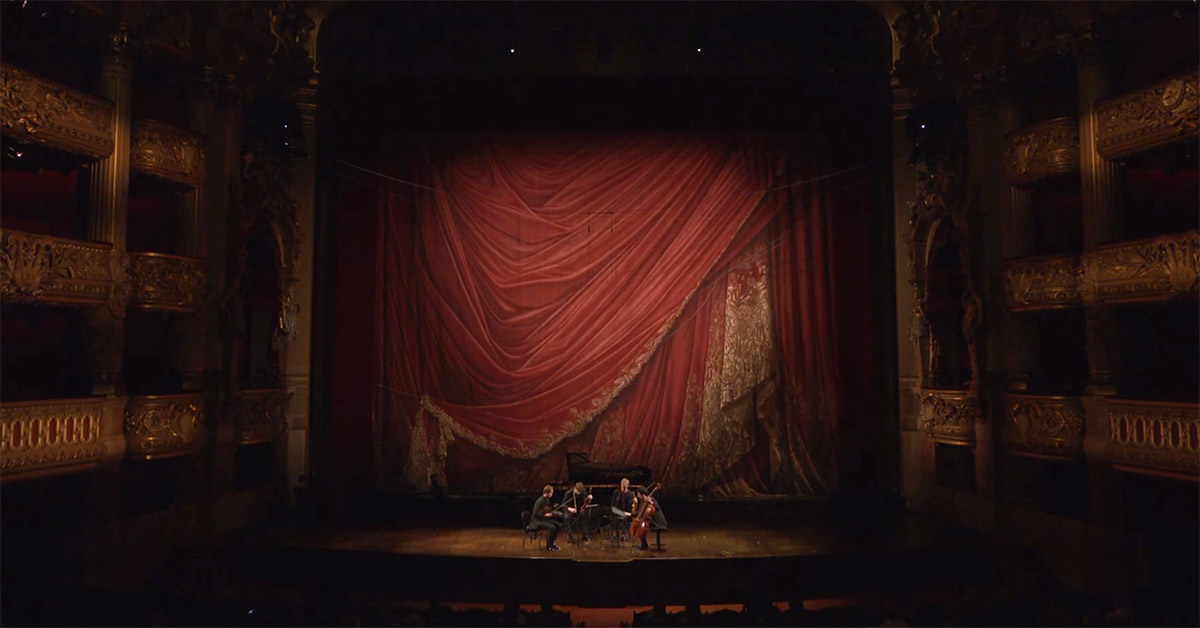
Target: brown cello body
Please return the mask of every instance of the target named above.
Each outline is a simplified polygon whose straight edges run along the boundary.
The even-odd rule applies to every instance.
[[[638,512],[632,517],[629,532],[630,536],[636,538],[643,538],[648,534],[650,521],[654,516],[656,509],[654,501],[648,498],[662,486],[659,483],[648,495],[639,506]]]

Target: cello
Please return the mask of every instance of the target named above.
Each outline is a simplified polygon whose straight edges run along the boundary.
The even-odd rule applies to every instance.
[[[634,538],[644,538],[647,534],[649,530],[649,523],[656,511],[655,502],[648,498],[643,500],[638,506],[637,511],[631,519],[629,534]],[[648,493],[646,497],[652,496],[661,486],[661,482],[656,482],[652,490]]]

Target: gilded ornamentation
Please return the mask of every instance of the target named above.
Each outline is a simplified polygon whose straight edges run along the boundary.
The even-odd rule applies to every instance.
[[[194,133],[156,120],[139,120],[134,123],[130,141],[130,169],[173,181],[191,187],[198,187],[203,184],[206,174],[206,157],[203,139]]]
[[[8,403],[0,405],[0,467],[5,473],[27,470],[36,467],[76,463],[98,460],[105,453],[101,436],[104,411],[103,398],[61,400]]]
[[[752,246],[735,261],[728,274],[725,301],[723,361],[721,376],[721,403],[727,404],[745,395],[773,374],[775,353],[767,279],[767,248],[765,243]]]
[[[1006,176],[1011,185],[1027,184],[1050,177],[1080,170],[1079,125],[1075,118],[1064,117],[1042,122],[1011,133],[1007,136],[1004,159]]]
[[[77,305],[101,305],[109,301],[114,285],[112,258],[121,256],[113,254],[109,244],[78,241],[11,230],[0,230],[0,296],[7,302],[43,303]]]
[[[1109,443],[1107,452],[1111,462],[1178,471],[1196,474],[1200,469],[1200,405],[1129,401],[1108,400]]]
[[[129,253],[130,273],[132,281],[132,293],[129,299],[131,305],[142,309],[189,312],[198,311],[203,305],[206,283],[204,261],[199,259],[155,253]]]
[[[1016,311],[1042,310],[1076,306],[1080,304],[1080,286],[1082,271],[1078,258],[1067,256],[1046,256],[1010,260],[1005,263],[1004,278],[1005,295],[1011,310]]]
[[[291,394],[285,388],[240,390],[227,402],[226,411],[234,421],[236,442],[240,444],[249,444],[274,441],[286,428],[285,410]]]
[[[1154,85],[1103,102],[1098,105],[1099,125],[1096,147],[1099,153],[1106,158],[1114,159],[1176,141],[1194,141],[1200,125],[1200,97],[1198,93],[1200,73],[1192,72],[1172,77]]]
[[[0,64],[0,122],[3,134],[21,142],[39,144],[97,159],[109,156],[114,149],[113,126],[113,107],[110,102],[72,89],[6,64]]]
[[[965,391],[951,390],[933,390],[927,389],[920,392],[920,405],[919,418],[922,430],[935,440],[956,443],[973,443],[975,439],[975,423],[981,416],[978,399]]]
[[[1103,302],[1108,303],[1161,300],[1200,293],[1200,232],[1193,231],[1186,233],[1102,246],[1084,255],[1082,298],[1087,303]]]
[[[127,454],[134,457],[151,458],[187,453],[199,442],[204,416],[203,394],[172,395],[130,397],[124,414],[124,431],[127,443]]]
[[[1082,406],[1078,398],[1023,395],[1009,395],[1006,400],[1003,437],[1011,450],[1026,453],[1067,457],[1081,455],[1083,450],[1084,414]]]

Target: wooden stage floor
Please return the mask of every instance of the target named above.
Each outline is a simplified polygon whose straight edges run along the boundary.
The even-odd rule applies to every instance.
[[[299,585],[356,591],[373,590],[400,600],[434,599],[470,603],[548,603],[587,606],[620,606],[657,603],[682,604],[698,598],[710,603],[738,603],[755,590],[776,600],[828,598],[859,591],[932,586],[961,580],[961,574],[986,574],[977,538],[906,514],[859,507],[845,508],[822,503],[764,504],[676,504],[666,511],[671,528],[662,535],[664,550],[643,550],[594,536],[590,542],[573,545],[560,533],[557,553],[544,550],[544,539],[523,546],[524,535],[516,520],[524,499],[498,504],[489,515],[486,502],[408,503],[396,509],[396,515],[277,535],[239,555],[244,572],[255,581],[281,586]]]

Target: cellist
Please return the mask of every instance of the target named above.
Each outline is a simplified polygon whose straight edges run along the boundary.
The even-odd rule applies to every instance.
[[[650,529],[656,531],[665,531],[667,528],[667,522],[660,503],[654,496],[648,493],[643,489],[638,489],[633,506],[634,513],[640,513],[648,505],[653,505],[654,511],[650,519]],[[647,538],[648,535],[641,535],[641,540],[640,549],[645,550],[649,549]]]

